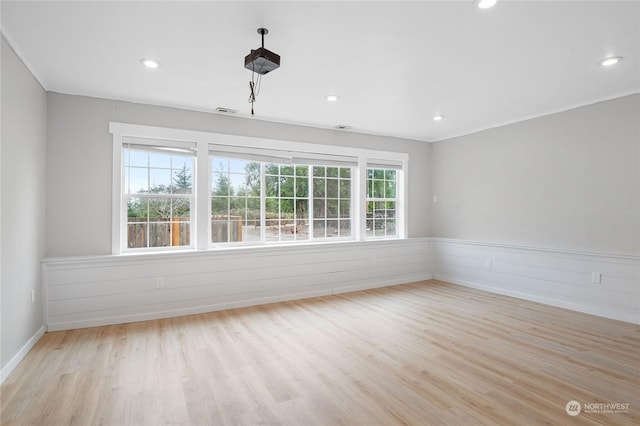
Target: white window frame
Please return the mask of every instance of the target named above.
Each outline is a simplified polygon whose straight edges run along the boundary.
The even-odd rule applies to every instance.
[[[146,252],[174,250],[187,250],[195,248],[191,237],[189,245],[179,246],[143,247],[129,248],[127,243],[128,233],[128,220],[127,216],[128,206],[128,200],[135,197],[145,199],[161,198],[170,199],[176,199],[185,198],[189,200],[191,206],[195,206],[195,201],[196,183],[193,181],[193,188],[191,194],[131,194],[126,191],[125,184],[126,178],[122,183],[121,195],[122,213],[121,219],[123,222],[122,226],[123,252]],[[141,139],[138,137],[130,137],[124,136],[122,150],[130,149],[130,145],[134,145],[134,149],[144,149],[143,146],[149,146],[150,151],[160,148],[175,149],[186,153],[195,149],[193,144],[180,141],[171,141],[162,139]],[[194,216],[190,214],[189,224],[190,230],[194,228],[195,223]],[[192,164],[193,172],[195,174],[195,157],[191,156],[194,160]],[[124,168],[126,161],[122,161],[122,168],[124,172]],[[170,150],[164,153],[170,154]]]
[[[404,214],[397,214],[405,211],[404,206],[400,206],[400,203],[403,203],[405,198],[404,193],[405,182],[403,162],[381,159],[369,159],[365,171],[365,176],[368,169],[381,170],[396,170],[396,196],[393,200],[396,204],[396,227],[404,228]],[[374,239],[378,240],[381,239],[398,238],[398,236],[377,236],[367,236],[366,239],[370,240]],[[366,213],[366,204],[371,201],[377,201],[377,199],[372,199],[367,197],[367,192],[365,192],[365,215]],[[379,201],[388,201],[386,198]],[[403,221],[401,227],[399,220]],[[398,229],[396,229],[396,234],[398,234]]]
[[[261,187],[265,189],[265,165],[270,163],[282,165],[295,166],[301,165],[309,167],[308,175],[309,225],[309,231],[308,238],[298,240],[282,239],[280,234],[278,240],[266,240],[265,235],[266,229],[265,204],[267,196],[263,191],[260,196],[261,212],[261,241],[210,242],[210,247],[223,247],[229,245],[237,246],[263,244],[267,245],[276,244],[289,244],[293,242],[304,243],[339,241],[354,241],[358,229],[355,225],[355,217],[353,212],[355,196],[354,184],[355,180],[354,176],[357,172],[358,157],[342,155],[337,153],[327,154],[323,154],[316,152],[286,151],[271,149],[239,147],[231,147],[227,145],[210,144],[209,149],[211,156],[221,158],[233,158],[248,161],[255,161],[261,163]],[[351,208],[351,231],[350,236],[330,237],[319,238],[314,235],[313,184],[314,177],[313,172],[313,166],[345,168],[351,169],[351,188],[349,201]]]
[[[367,169],[369,164],[393,166],[398,169],[397,235],[392,239],[402,239],[407,237],[408,194],[406,180],[408,173],[409,159],[407,153],[364,149],[358,148],[230,135],[207,132],[114,122],[109,122],[109,132],[112,136],[113,147],[112,170],[112,254],[117,255],[133,252],[127,247],[126,222],[126,207],[124,203],[123,160],[123,138],[129,137],[188,143],[195,145],[197,152],[193,176],[194,198],[192,209],[191,250],[229,247],[229,244],[209,243],[211,233],[210,168],[209,145],[227,146],[230,151],[264,151],[266,146],[270,150],[287,152],[291,154],[292,158],[301,153],[306,157],[316,156],[319,162],[328,156],[342,156],[357,159],[357,166],[352,169],[352,237],[349,241],[360,241],[371,240],[366,235],[366,191]],[[279,242],[278,245],[302,244],[313,244],[314,240]],[[136,248],[135,253],[149,253],[157,250]],[[175,247],[166,247],[163,251],[180,249]],[[314,243],[327,243],[325,238]]]

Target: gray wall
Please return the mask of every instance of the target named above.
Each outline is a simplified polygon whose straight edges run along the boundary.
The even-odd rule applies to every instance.
[[[491,242],[545,247],[634,254],[640,252],[640,97],[636,94],[567,111],[432,144],[430,167],[433,196],[437,196],[437,202],[431,201],[431,236]]]
[[[112,139],[108,131],[108,122],[113,121],[285,140],[404,152],[410,155],[408,190],[409,194],[408,230],[410,237],[427,237],[429,232],[428,173],[429,144],[422,142],[267,122],[258,120],[185,110],[78,96],[48,93],[47,208],[47,256],[103,255],[111,253],[111,225]]]
[[[0,286],[1,312],[0,367],[4,367],[37,332],[43,325],[41,285],[41,260],[44,254],[45,242],[45,168],[46,106],[46,93],[2,37],[1,43],[1,179],[1,233],[0,242],[1,263]],[[36,303],[31,303],[31,289],[36,289]]]

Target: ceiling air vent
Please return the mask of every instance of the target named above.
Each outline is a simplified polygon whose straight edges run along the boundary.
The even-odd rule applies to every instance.
[[[214,111],[221,113],[223,113],[234,114],[238,111],[230,108],[219,107]]]

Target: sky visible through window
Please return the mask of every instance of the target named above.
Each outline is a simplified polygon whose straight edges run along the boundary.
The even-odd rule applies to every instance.
[[[229,185],[233,188],[235,194],[236,193],[247,186],[246,173],[246,168],[247,164],[251,163],[250,161],[237,159],[216,157],[217,158],[212,158],[211,165],[211,169],[214,174],[213,179],[213,184],[215,184],[215,174],[220,173],[224,174],[224,176],[228,178]]]
[[[186,167],[189,172],[193,171],[191,169],[192,157],[187,155],[169,155],[164,153],[160,153],[130,149],[125,149],[125,192],[132,194],[148,191],[152,188],[161,186],[170,187],[176,178],[176,174]]]

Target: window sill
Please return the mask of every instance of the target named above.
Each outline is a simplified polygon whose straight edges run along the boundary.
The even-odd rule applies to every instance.
[[[226,256],[249,255],[258,253],[277,256],[306,253],[316,253],[332,251],[338,248],[358,250],[397,245],[421,243],[427,242],[429,238],[388,238],[358,241],[354,240],[338,240],[323,242],[297,242],[289,244],[268,244],[216,247],[200,250],[193,249],[179,250],[171,250],[152,252],[128,252],[117,254],[90,256],[54,257],[42,259],[44,264],[86,263],[97,262],[95,263],[126,261],[146,260],[150,261],[185,260],[204,258],[209,257],[213,259],[218,259]]]

